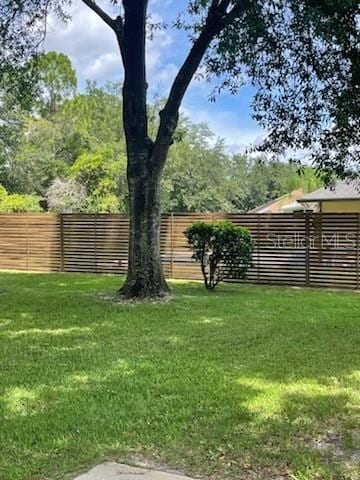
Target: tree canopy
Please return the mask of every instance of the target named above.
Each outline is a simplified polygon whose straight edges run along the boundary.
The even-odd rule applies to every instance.
[[[224,89],[236,94],[245,83],[256,87],[256,94],[253,101],[254,117],[268,132],[268,137],[262,146],[263,150],[279,153],[288,148],[305,150],[329,180],[333,173],[342,176],[358,174],[360,153],[360,102],[359,21],[360,9],[358,0],[190,0],[185,11],[181,11],[171,27],[185,29],[192,41],[193,47],[190,53],[194,56],[196,49],[203,49],[203,70],[208,79],[217,79],[212,99]],[[68,20],[68,2],[60,0],[20,0],[16,2],[3,2],[0,8],[0,52],[1,76],[12,75],[18,78],[27,61],[38,54],[46,31],[46,20],[49,12]],[[113,18],[93,0],[82,1],[93,10],[117,33],[120,44],[124,27],[124,8],[132,8],[129,1],[108,1],[117,15]],[[56,82],[74,86],[74,78],[65,62],[62,69],[56,71],[49,69],[43,80],[56,72]],[[188,56],[185,68],[175,80],[172,93],[179,88],[180,76],[182,83],[193,66]],[[147,9],[147,1],[138,2]],[[51,64],[51,58],[47,57],[45,63]],[[171,101],[177,102],[176,98],[170,94]],[[26,82],[24,75],[20,75],[21,81]],[[44,71],[44,60],[39,64]],[[176,92],[181,98],[184,92]]]
[[[64,98],[50,116],[47,108],[41,108],[44,93],[40,88],[35,90],[29,101],[30,109],[17,108],[17,115],[21,120],[16,131],[16,143],[9,137],[0,151],[0,155],[6,157],[6,161],[0,173],[0,181],[10,194],[33,196],[33,204],[26,201],[14,204],[14,209],[33,210],[33,205],[45,199],[50,210],[56,212],[113,212],[128,212],[128,190],[126,180],[126,148],[124,130],[119,114],[122,110],[121,85],[110,83],[101,87],[89,81],[83,92],[73,92],[71,98]],[[312,191],[322,184],[312,168],[308,167],[299,173],[296,165],[277,161],[265,161],[259,157],[230,154],[223,140],[216,138],[207,125],[194,123],[182,115],[161,181],[161,202],[163,212],[189,212],[232,211],[245,212],[269,200],[299,188]],[[149,104],[149,131],[155,131],[158,123],[156,112],[161,108],[163,102],[155,101]],[[0,209],[11,211],[13,199],[8,197]],[[46,57],[57,59],[50,51]],[[65,63],[73,69],[68,58]]]
[[[75,93],[77,82],[76,72],[72,67],[70,59],[64,54],[51,51],[40,56],[38,60],[38,68],[39,76],[38,81],[40,96],[39,109],[48,116],[55,114],[64,100],[71,97]]]

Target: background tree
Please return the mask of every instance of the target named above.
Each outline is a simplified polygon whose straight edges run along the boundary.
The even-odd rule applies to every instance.
[[[7,143],[6,162],[0,176],[0,180],[10,192],[21,194],[33,194],[52,199],[48,206],[53,211],[96,212],[101,213],[127,211],[126,158],[125,136],[121,119],[117,114],[122,108],[120,84],[109,83],[101,87],[89,81],[84,91],[60,104],[56,114],[49,116],[45,108],[39,116],[39,110],[17,108],[17,114],[21,120],[12,147]],[[217,139],[206,125],[194,123],[182,116],[179,121],[174,140],[162,177],[161,186],[161,205],[164,212],[189,212],[234,211],[245,212],[274,198],[301,187],[306,192],[319,188],[322,184],[312,168],[305,167],[299,176],[297,165],[272,160],[267,161],[242,155],[229,155],[222,139]],[[149,104],[149,132],[154,133],[158,127],[158,112],[164,102],[156,100]],[[39,105],[40,93],[35,91],[29,99],[30,106]],[[82,201],[77,198],[74,178],[85,193],[81,195]]]
[[[84,153],[78,157],[70,169],[70,177],[74,179],[80,184],[85,186],[88,194],[86,210],[91,213],[112,213],[125,212],[127,204],[126,173],[126,161],[125,157],[119,158],[111,148],[103,148],[94,153]]]
[[[38,108],[43,116],[50,116],[55,114],[65,99],[71,98],[75,94],[77,85],[77,79],[75,71],[72,67],[70,59],[65,54],[50,51],[40,56],[37,60],[38,74],[38,85],[39,93]]]
[[[46,196],[47,205],[50,211],[58,213],[81,213],[86,209],[87,199],[87,193],[85,187],[74,180],[65,180],[55,179],[47,191]]]
[[[29,63],[15,67],[3,61],[1,64],[2,53],[0,53],[0,179],[5,165],[19,144],[22,130],[24,117],[31,109],[34,96],[37,91],[37,71],[35,68],[35,60]]]
[[[169,158],[164,170],[161,187],[162,199],[162,211],[187,212],[229,211],[233,208],[230,198],[230,185],[229,178],[231,174],[230,167],[230,156],[226,153],[223,141],[219,139],[215,139],[213,134],[205,124],[194,125],[188,120],[182,119],[179,124],[181,135],[175,142],[169,154]]]
[[[20,140],[23,124],[23,113],[20,105],[16,104],[16,99],[14,99],[13,95],[8,92],[4,89],[0,89],[0,178],[3,176],[6,165],[19,144],[19,138]]]
[[[108,82],[105,86],[101,87],[97,86],[94,82],[87,82],[85,91],[65,103],[59,115],[69,126],[76,141],[78,141],[79,148],[76,153],[79,154],[88,151],[95,152],[99,147],[110,146],[116,151],[118,155],[126,156],[126,148],[123,124],[121,116],[122,110],[121,88],[120,84]]]
[[[69,153],[66,151],[64,139],[64,130],[61,123],[55,123],[43,118],[39,118],[27,117],[24,123],[24,129],[20,136],[18,146],[13,155],[8,158],[7,167],[3,175],[3,182],[9,191],[44,196],[49,186],[55,178],[65,175],[68,167],[68,163]]]
[[[34,212],[41,212],[41,207],[39,202],[40,198],[36,196],[32,195],[8,194],[4,186],[0,185],[0,213],[11,213]]]
[[[180,106],[191,81],[202,62],[207,76],[219,78],[219,91],[225,88],[234,93],[247,81],[258,88],[254,103],[256,119],[270,131],[266,147],[278,151],[286,147],[305,148],[321,145],[322,140],[338,134],[331,163],[319,165],[344,175],[352,169],[359,158],[358,98],[359,88],[358,42],[359,36],[358,14],[359,5],[357,0],[282,0],[190,0],[187,5],[187,15],[177,21],[176,26],[187,30],[191,40],[191,48],[176,76],[160,116],[159,127],[154,138],[150,138],[148,124],[146,67],[145,60],[148,14],[148,0],[109,1],[109,6],[118,6],[116,17],[112,17],[93,0],[83,0],[113,31],[119,46],[124,68],[123,103],[123,116],[127,150],[130,224],[128,276],[121,293],[127,297],[159,296],[167,292],[160,259],[160,179],[178,123]],[[11,51],[11,61],[18,62],[31,51],[37,51],[49,9],[54,8],[60,16],[64,14],[62,6],[68,4],[59,0],[21,0],[2,4],[0,12],[2,51]],[[355,96],[356,102],[350,101]]]
[[[0,90],[3,100],[0,104],[0,113],[3,109],[6,120],[0,123],[0,156],[3,167],[0,173],[0,180],[9,191],[43,196],[53,179],[65,172],[67,163],[72,154],[68,152],[66,139],[69,128],[66,119],[54,115],[65,99],[73,94],[77,82],[76,74],[67,55],[49,52],[26,62],[21,71],[12,69],[15,73],[3,76],[0,82]],[[26,80],[31,74],[31,79]]]
[[[303,189],[305,193],[313,191],[324,185],[314,169],[310,167],[303,167],[300,171],[297,165],[293,163],[287,163],[273,160],[269,161],[265,161],[260,157],[256,158],[240,155],[234,155],[232,159],[230,168],[231,178],[229,190],[233,210],[241,212],[246,212],[267,202],[292,191],[298,189]]]

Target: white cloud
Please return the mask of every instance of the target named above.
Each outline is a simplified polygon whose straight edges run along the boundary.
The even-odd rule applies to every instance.
[[[173,66],[170,62],[168,65],[165,61],[167,54],[173,42],[173,40],[169,33],[165,31],[156,32],[152,41],[148,41],[147,44],[146,60],[148,73],[150,80],[153,75],[160,75],[162,70],[165,70]]]
[[[81,2],[77,2],[70,9],[71,20],[65,24],[55,17],[51,16],[48,23],[48,33],[45,44],[46,50],[60,51],[67,54],[71,59],[80,79],[80,85],[83,85],[86,79],[95,80],[102,84],[108,80],[119,81],[123,78],[123,72],[119,50],[115,36],[108,26],[90,9]],[[169,79],[176,67],[172,62],[167,62],[167,58],[173,39],[167,31],[156,31],[153,40],[147,42],[147,63],[149,82],[161,86],[169,84]],[[153,22],[161,22],[162,18],[157,14],[152,14]]]
[[[119,71],[118,75],[120,78],[121,66],[119,63],[119,54],[111,52],[102,54],[95,59],[95,61],[85,66],[84,72],[84,76],[88,78],[95,79],[106,79],[110,77],[118,77],[114,72]]]
[[[66,25],[58,19],[53,17],[49,19],[48,33],[45,44],[46,50],[51,50],[60,51],[67,54],[71,59],[74,66],[81,80],[83,81],[88,78],[102,82],[109,80],[119,80],[121,76],[122,71],[119,52],[114,34],[88,7],[78,2],[72,8],[70,13],[72,18]]]
[[[108,81],[121,81],[123,77],[123,70],[118,45],[114,34],[106,24],[90,9],[80,1],[72,3],[70,13],[72,18],[66,25],[54,16],[49,18],[48,34],[45,45],[46,50],[53,50],[63,52],[70,57],[78,75],[80,88],[84,86],[86,79],[95,80],[101,85]],[[199,107],[205,103],[211,87],[201,76],[204,70],[200,70],[200,77],[192,81],[190,87],[194,101],[191,105],[187,104],[183,111],[195,122],[206,122],[218,137],[224,138],[231,151],[242,151],[247,146],[255,142],[263,136],[263,132],[246,115],[240,125],[238,114],[228,111],[220,111],[218,104]],[[177,34],[167,30],[155,32],[153,41],[147,42],[147,65],[150,93],[166,96],[179,68],[177,62],[183,61],[183,53],[175,48],[173,36]],[[170,0],[152,0],[151,5],[155,8],[161,9],[166,4],[175,3]],[[162,17],[155,12],[151,14],[153,22],[162,22]],[[112,14],[116,16],[118,6],[113,6]],[[108,1],[103,5],[109,5]]]

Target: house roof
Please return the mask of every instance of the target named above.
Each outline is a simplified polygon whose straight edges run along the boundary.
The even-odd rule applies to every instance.
[[[337,181],[333,187],[327,187],[319,189],[302,197],[299,201],[303,203],[324,201],[339,200],[360,200],[360,180],[356,181],[354,180],[352,181]]]
[[[285,196],[281,197],[271,200],[255,208],[248,211],[250,212],[247,213],[263,213],[268,211],[272,206],[278,202],[279,198],[281,199],[285,197]]]
[[[248,213],[281,213],[283,207],[287,206],[291,203],[292,204],[296,200],[303,197],[304,193],[303,189],[299,189],[287,194],[269,201],[264,204],[257,207],[249,211]]]

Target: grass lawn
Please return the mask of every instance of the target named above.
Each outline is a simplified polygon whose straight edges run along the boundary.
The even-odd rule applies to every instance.
[[[0,287],[7,290],[0,294],[0,480],[62,479],[105,459],[134,460],[136,455],[203,478],[261,480],[359,479],[360,439],[359,419],[360,393],[360,294],[279,287],[224,285],[213,293],[206,293],[200,283],[172,282],[176,297],[168,304],[116,305],[98,296],[96,292],[110,292],[118,287],[121,279],[113,276],[0,273]]]

